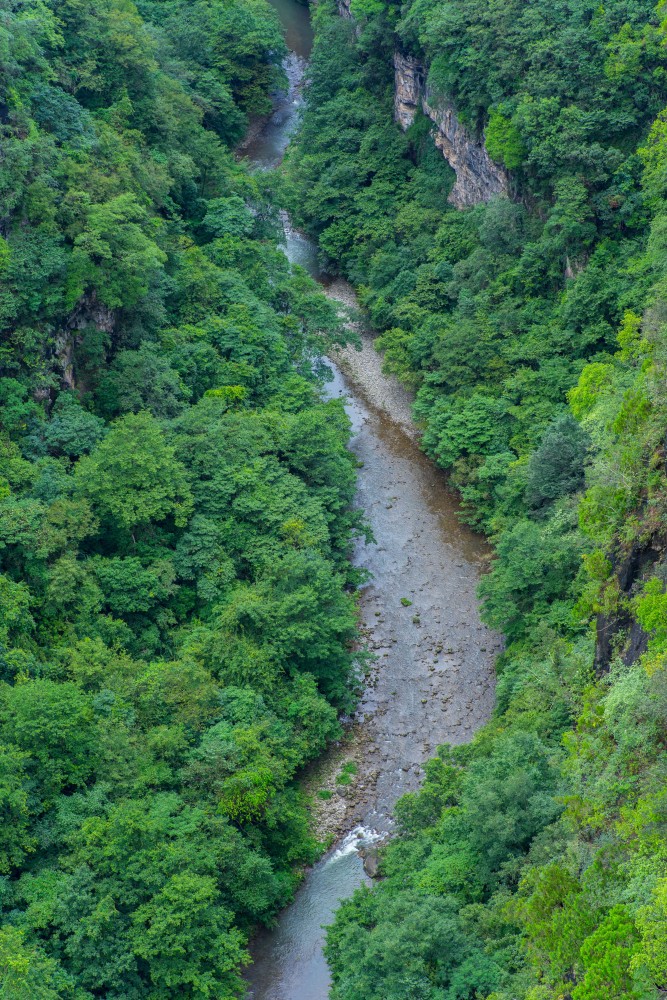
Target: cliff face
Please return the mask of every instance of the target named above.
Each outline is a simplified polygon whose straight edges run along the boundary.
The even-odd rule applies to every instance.
[[[394,54],[394,73],[395,77],[394,98],[394,118],[404,131],[413,123],[417,110],[421,106],[422,98],[425,92],[425,74],[423,66],[413,57],[405,56],[396,50]]]
[[[432,120],[436,127],[434,141],[456,174],[456,181],[449,198],[450,202],[459,208],[469,207],[488,200],[496,195],[508,193],[508,178],[506,172],[490,159],[483,142],[471,134],[459,121],[451,104],[435,97],[426,84],[426,74],[424,68],[416,59],[396,52],[394,56],[395,82],[395,119],[405,131],[412,123],[418,107]]]

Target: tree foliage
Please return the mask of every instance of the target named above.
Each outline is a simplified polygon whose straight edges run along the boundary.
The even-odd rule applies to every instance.
[[[343,904],[327,937],[335,1000],[410,998],[417,1000],[546,1000],[612,997],[655,1000],[665,993],[665,738],[667,622],[665,426],[667,422],[665,272],[666,218],[664,27],[652,2],[490,4],[473,0],[352,3],[353,20],[341,20],[331,4],[318,4],[310,97],[286,167],[286,197],[297,221],[318,237],[324,261],[353,280],[383,352],[385,367],[417,393],[414,413],[423,431],[422,445],[460,490],[466,520],[489,533],[495,554],[479,588],[485,618],[507,641],[497,664],[497,706],[493,717],[466,746],[439,748],[420,791],[397,805],[399,834],[380,854],[380,881]],[[392,126],[393,56],[397,48],[425,66],[432,105],[444,97],[494,160],[510,171],[510,195],[458,211],[446,202],[453,178],[430,139],[430,123],[418,114],[405,133]]]
[[[346,448],[350,427],[341,403],[323,401],[320,353],[348,336],[335,310],[305,273],[291,267],[278,245],[272,183],[238,164],[232,150],[253,115],[267,112],[285,51],[276,16],[265,0],[222,3],[142,0],[29,0],[4,4],[0,18],[0,230],[0,873],[1,877],[0,996],[5,1000],[170,1000],[238,997],[249,936],[290,900],[302,867],[320,852],[297,781],[300,769],[341,734],[337,714],[354,703],[357,676],[355,578],[349,559],[354,537],[364,528],[354,507],[355,461]]]

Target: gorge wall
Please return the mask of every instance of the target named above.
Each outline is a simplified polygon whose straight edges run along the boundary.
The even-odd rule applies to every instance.
[[[413,57],[404,55],[397,51],[394,55],[395,87],[394,109],[395,119],[405,131],[411,124],[419,108],[436,126],[434,141],[456,174],[456,181],[448,200],[458,208],[470,207],[508,191],[508,177],[506,171],[491,160],[482,139],[478,139],[460,123],[451,103],[433,94],[426,81],[426,71],[420,62]]]

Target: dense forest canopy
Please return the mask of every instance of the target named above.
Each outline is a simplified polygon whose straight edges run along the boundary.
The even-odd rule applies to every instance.
[[[276,17],[265,0],[142,0],[5,0],[0,6],[0,739],[0,994],[4,1000],[230,998],[238,995],[249,933],[290,900],[298,869],[318,854],[295,773],[339,734],[338,713],[349,706],[354,694],[355,576],[347,560],[352,538],[364,528],[352,503],[355,475],[342,403],[322,401],[318,357],[344,334],[336,311],[303,272],[291,269],[279,246],[269,178],[250,174],[229,152],[254,116],[270,109],[269,90],[281,82],[284,45]]]
[[[278,204],[318,239],[325,266],[352,278],[388,368],[414,390],[424,449],[452,475],[468,522],[489,534],[497,555],[480,589],[486,621],[505,634],[495,715],[468,746],[440,748],[421,791],[398,803],[399,834],[382,854],[380,883],[343,904],[327,942],[335,1000],[656,1000],[667,991],[667,454],[667,86],[664,12],[650,1],[351,0],[351,16],[320,0],[306,111],[281,178],[250,173],[232,154],[252,119],[269,112],[286,50],[276,15],[266,0],[2,0],[0,7],[0,992],[1,1000],[231,1000],[241,992],[248,937],[291,898],[299,868],[318,855],[297,775],[340,731],[338,716],[355,701],[356,575],[348,560],[352,540],[366,529],[354,506],[354,462],[346,447],[350,426],[339,401],[323,401],[321,355],[347,336],[336,310],[278,248]],[[445,100],[509,177],[508,194],[460,211],[448,202],[455,176],[432,141],[432,121],[419,112],[405,133],[393,121],[395,51],[421,63],[433,101]]]
[[[666,285],[667,151],[664,13],[650,1],[490,3],[473,0],[352,0],[350,19],[329,2],[318,4],[309,103],[285,170],[285,197],[296,221],[318,237],[324,262],[352,278],[376,330],[386,366],[416,391],[415,416],[424,428],[423,446],[460,488],[466,518],[491,536],[497,555],[480,589],[486,621],[507,636],[498,665],[498,701],[494,718],[467,746],[442,748],[428,767],[424,789],[398,803],[400,834],[383,853],[380,883],[343,904],[327,940],[336,1000],[656,1000],[667,991],[667,671]],[[433,102],[448,100],[471,136],[484,137],[491,159],[509,171],[509,194],[459,212],[447,200],[455,177],[432,142],[432,122],[420,113],[404,134],[393,122],[394,55],[396,51],[421,62]]]

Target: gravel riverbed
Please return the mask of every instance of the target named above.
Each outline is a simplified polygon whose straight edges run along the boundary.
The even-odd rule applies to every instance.
[[[458,522],[458,503],[444,476],[418,449],[419,431],[411,417],[412,395],[396,379],[385,375],[370,332],[362,330],[362,350],[349,347],[331,354],[335,377],[328,387],[329,396],[345,396],[353,427],[352,447],[359,460],[358,503],[365,511],[376,541],[356,545],[355,562],[371,571],[372,579],[362,590],[360,603],[362,639],[374,658],[359,707],[350,726],[347,740],[310,776],[309,789],[327,788],[334,794],[326,801],[315,799],[319,832],[339,834],[358,824],[388,835],[393,827],[392,809],[399,796],[418,787],[425,762],[441,744],[465,742],[488,718],[494,706],[494,661],[501,647],[500,638],[481,623],[476,595],[477,580],[488,565],[490,551],[485,541]],[[340,279],[326,288],[327,294],[351,308],[356,304],[353,288]],[[344,760],[354,760],[358,771],[350,785],[336,783]]]

